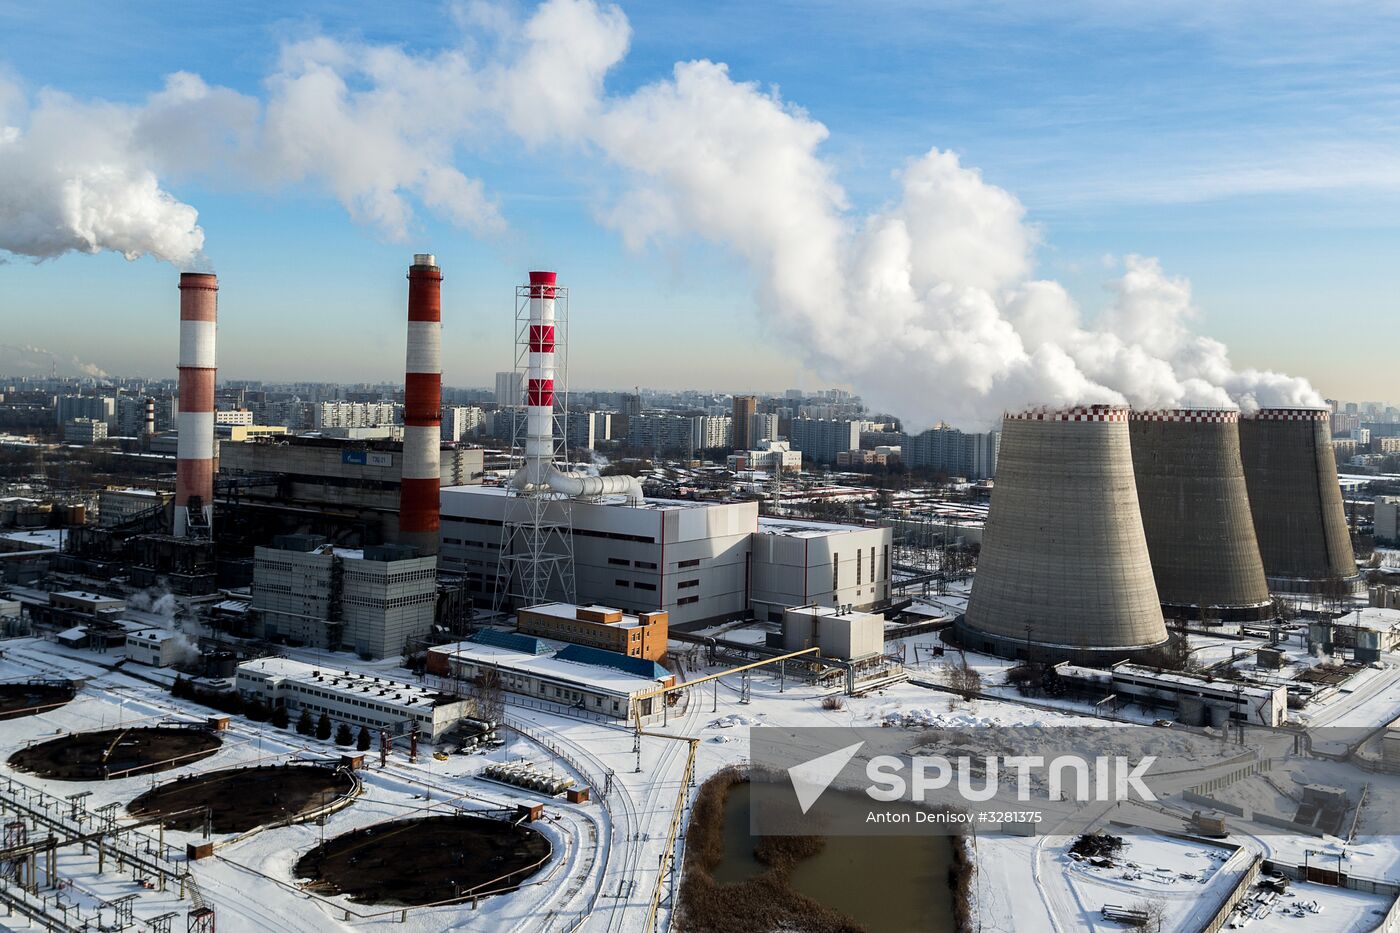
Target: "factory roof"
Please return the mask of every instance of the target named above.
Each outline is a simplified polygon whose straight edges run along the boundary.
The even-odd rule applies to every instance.
[[[580,500],[575,505],[628,507],[643,510],[660,511],[710,508],[716,506],[743,504],[745,503],[722,501],[702,501],[647,498],[641,506],[628,506],[626,496],[622,495],[603,496],[596,500]],[[442,486],[441,493],[464,493],[487,496],[506,496],[509,490],[503,486],[473,485]]]
[[[758,529],[759,533],[770,534],[801,538],[823,537],[831,534],[859,532],[873,530],[870,526],[823,522],[795,519],[760,516]]]
[[[615,622],[598,624],[609,624],[617,628],[633,628],[641,626],[641,620],[638,614],[628,612],[618,608],[598,604],[580,605],[558,602],[530,606],[526,611],[555,618],[572,621],[597,621],[580,617],[580,611],[588,611],[601,614],[620,614],[620,619]]]
[[[548,653],[549,649],[540,639],[526,635],[494,629],[481,629],[470,636],[468,641],[482,645],[511,650],[527,654],[538,655]]]
[[[1400,609],[1373,607],[1364,607],[1335,620],[1335,624],[1344,625],[1355,625],[1369,629],[1388,632],[1400,626]]]
[[[643,658],[632,657],[618,652],[577,644],[570,644],[554,655],[559,660],[610,668],[652,680],[662,680],[669,676],[669,672],[657,662]]]
[[[239,674],[261,675],[268,678],[291,682],[301,687],[325,691],[339,697],[361,695],[380,704],[407,709],[420,710],[455,701],[451,697],[434,690],[417,685],[352,671],[330,669],[287,658],[268,657],[244,662],[238,666]]]
[[[615,667],[564,658],[559,656],[535,655],[489,645],[477,644],[470,641],[431,648],[431,652],[445,654],[451,659],[491,665],[501,669],[588,687],[617,696],[627,696],[656,689],[656,681],[671,675],[663,669],[655,678],[625,671]]]

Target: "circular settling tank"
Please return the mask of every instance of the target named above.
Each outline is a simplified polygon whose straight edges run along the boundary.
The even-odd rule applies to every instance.
[[[297,863],[296,876],[311,880],[306,888],[324,895],[343,894],[356,903],[412,906],[430,904],[472,895],[497,894],[512,890],[540,869],[550,858],[551,846],[546,836],[528,826],[472,816],[440,816],[384,823],[343,834],[309,851]]]
[[[68,682],[22,682],[0,684],[0,720],[14,719],[41,713],[60,707],[72,700],[76,693],[75,685]]]
[[[349,770],[315,765],[283,765],[219,770],[180,778],[148,791],[127,805],[130,815],[146,819],[166,814],[165,828],[187,831],[202,830],[207,823],[214,833],[238,833],[262,826],[294,823],[348,806],[359,790],[359,782]]]
[[[222,744],[217,736],[201,728],[186,728],[170,726],[105,730],[72,734],[33,745],[12,754],[8,763],[16,769],[52,779],[74,781],[116,779],[167,770],[188,764],[214,754]]]

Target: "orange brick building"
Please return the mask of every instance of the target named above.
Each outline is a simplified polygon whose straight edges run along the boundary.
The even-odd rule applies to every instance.
[[[667,649],[669,618],[666,611],[643,612],[635,615],[605,606],[577,606],[561,603],[548,603],[517,611],[517,628],[520,633],[550,639],[595,647],[657,662],[665,656]]]

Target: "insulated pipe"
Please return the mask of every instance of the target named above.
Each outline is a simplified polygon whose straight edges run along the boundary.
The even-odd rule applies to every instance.
[[[216,362],[217,278],[214,274],[182,273],[180,277],[180,313],[179,406],[177,452],[177,478],[173,533],[177,537],[193,535],[196,525],[212,534],[214,459],[214,401]]]
[[[626,495],[630,504],[641,504],[643,497],[640,482],[633,476],[595,477],[576,472],[562,472],[555,467],[553,430],[556,333],[555,328],[555,305],[557,286],[557,273],[548,271],[530,271],[529,276],[528,373],[525,390],[526,424],[524,463],[512,480],[513,487],[522,491],[547,489],[570,498],[593,497],[618,494]]]
[[[409,287],[403,454],[400,494],[399,541],[415,546],[423,556],[437,555],[439,543],[439,504],[441,427],[441,272],[432,254],[416,254],[408,273]]]

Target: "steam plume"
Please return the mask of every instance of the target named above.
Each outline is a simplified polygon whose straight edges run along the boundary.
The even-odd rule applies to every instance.
[[[631,28],[620,10],[588,0],[547,0],[520,23],[507,6],[470,5],[459,21],[474,30],[458,48],[422,56],[394,47],[317,37],[285,45],[262,99],[207,85],[195,75],[178,73],[141,106],[127,107],[41,92],[32,107],[13,85],[0,84],[0,249],[35,258],[108,249],[187,264],[197,260],[204,241],[194,210],[161,187],[164,179],[202,179],[259,188],[306,184],[327,191],[356,219],[392,239],[404,239],[423,209],[479,234],[497,234],[506,223],[483,183],[458,167],[472,150],[500,137],[565,150],[573,158],[599,153],[625,173],[624,191],[602,203],[600,219],[634,248],[696,234],[730,249],[749,265],[767,322],[829,377],[853,383],[876,407],[905,414],[914,427],[939,417],[967,427],[989,427],[1004,409],[1127,401],[1139,407],[1313,405],[1323,400],[1303,379],[1234,367],[1222,343],[1194,334],[1190,283],[1165,273],[1155,259],[1128,255],[1105,308],[1086,316],[1059,284],[1034,278],[1036,234],[1016,196],[988,182],[951,152],[935,148],[908,161],[894,176],[898,194],[878,211],[856,213],[820,148],[829,132],[813,116],[754,83],[734,81],[723,64],[693,60],[628,95],[608,95],[605,76],[626,55]]]

